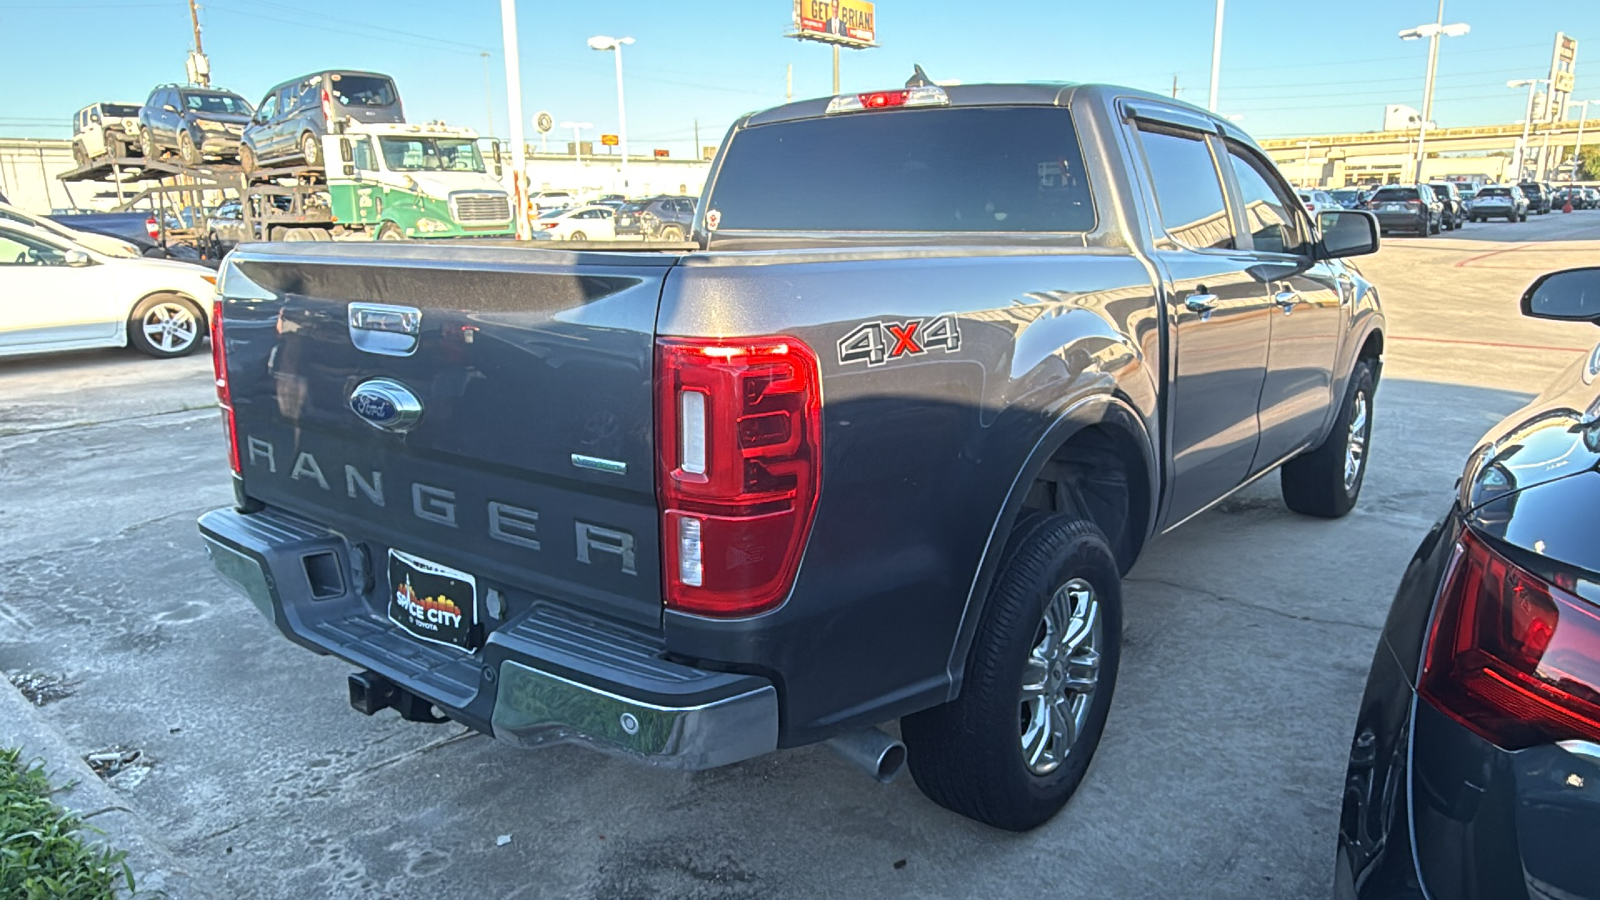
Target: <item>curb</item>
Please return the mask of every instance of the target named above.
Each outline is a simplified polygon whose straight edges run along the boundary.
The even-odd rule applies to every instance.
[[[126,851],[126,863],[134,875],[138,898],[163,897],[173,900],[197,900],[214,897],[156,836],[156,830],[121,797],[92,771],[57,728],[47,722],[39,710],[8,683],[0,682],[0,746],[21,748],[23,761],[42,760],[47,775],[59,791],[51,797],[57,804],[78,814],[85,824],[105,834],[85,833],[86,840]]]

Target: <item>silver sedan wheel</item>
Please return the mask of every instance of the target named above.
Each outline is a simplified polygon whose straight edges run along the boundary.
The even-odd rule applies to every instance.
[[[199,337],[199,325],[193,313],[186,305],[176,302],[164,302],[149,308],[141,322],[141,328],[146,340],[150,345],[167,353],[175,353],[187,350]]]
[[[1365,391],[1357,393],[1352,406],[1347,441],[1343,478],[1344,488],[1348,492],[1354,489],[1364,465],[1369,407]]]
[[[1101,633],[1100,605],[1093,586],[1082,579],[1072,579],[1055,591],[1047,606],[1025,666],[1019,711],[1021,753],[1032,774],[1043,776],[1053,772],[1065,760],[1085,722],[1099,678]]]

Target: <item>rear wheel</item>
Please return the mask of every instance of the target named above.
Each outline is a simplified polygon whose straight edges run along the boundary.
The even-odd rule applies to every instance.
[[[319,228],[309,228],[308,231],[313,242],[325,242],[332,241],[332,236],[327,229]]]
[[[107,156],[113,159],[120,159],[128,156],[128,147],[124,137],[108,136],[107,141]]]
[[[660,232],[660,239],[664,241],[675,242],[680,242],[684,240],[684,232],[681,226],[675,225],[667,225],[662,228]]]
[[[129,343],[141,352],[156,358],[169,358],[187,355],[199,347],[204,331],[204,317],[193,303],[175,294],[158,294],[141,301],[130,316],[128,326]]]
[[[282,240],[286,242],[306,242],[316,240],[313,236],[314,229],[296,227],[287,229],[283,234]]]
[[[582,231],[574,231],[569,235],[569,240],[580,241],[587,240],[587,235]]]
[[[178,138],[178,149],[181,158],[186,165],[197,166],[201,164],[202,160],[201,154],[187,130],[180,130]]]
[[[254,151],[249,145],[241,145],[239,153],[239,160],[242,171],[247,176],[253,174],[257,167],[257,159]]]
[[[405,240],[405,236],[399,226],[393,222],[385,221],[379,228],[376,234],[375,239],[379,241],[400,241]]]
[[[900,720],[911,772],[919,788],[938,805],[998,828],[1021,832],[1045,823],[1065,805],[1082,781],[1099,741],[1110,705],[1121,651],[1121,584],[1116,560],[1103,533],[1093,523],[1068,515],[1039,513],[1024,518],[1013,531],[969,654],[961,693],[955,700]]]
[[[1367,466],[1372,424],[1374,377],[1370,363],[1364,360],[1357,363],[1352,373],[1344,402],[1332,429],[1321,445],[1287,462],[1281,470],[1281,490],[1286,504],[1290,509],[1303,514],[1326,518],[1342,517],[1353,508],[1359,496]]]
[[[301,149],[305,165],[309,167],[315,167],[322,164],[320,146],[312,133],[308,132],[301,137]]]

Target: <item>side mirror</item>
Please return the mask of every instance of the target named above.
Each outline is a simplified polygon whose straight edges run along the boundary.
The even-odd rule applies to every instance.
[[[93,264],[93,259],[88,253],[82,250],[73,249],[66,252],[64,256],[64,264],[69,267],[86,267]]]
[[[348,163],[353,160],[353,150],[350,140],[346,138],[340,138],[339,143],[341,160]]]
[[[498,178],[503,175],[501,149],[500,143],[497,140],[491,142],[494,175]]]
[[[355,165],[351,162],[346,162],[342,163],[341,170],[342,175],[346,177],[351,177],[355,175],[356,171]]]
[[[1318,223],[1322,236],[1316,247],[1315,257],[1319,259],[1330,259],[1371,254],[1379,250],[1380,232],[1378,220],[1374,214],[1363,210],[1330,210],[1319,214]]]
[[[1535,280],[1521,298],[1521,311],[1523,315],[1534,318],[1562,321],[1600,323],[1600,267],[1584,267],[1548,273]]]
[[[163,109],[168,112],[177,112],[177,108],[169,104],[164,104]]]

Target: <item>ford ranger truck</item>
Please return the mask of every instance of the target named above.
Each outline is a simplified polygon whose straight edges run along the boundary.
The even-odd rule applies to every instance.
[[[1122,577],[1149,540],[1276,469],[1288,507],[1313,516],[1340,517],[1357,501],[1366,469],[1385,324],[1374,288],[1343,258],[1377,249],[1376,221],[1365,211],[1327,211],[1314,223],[1275,166],[1237,126],[1190,105],[1115,86],[1010,84],[935,87],[919,80],[902,89],[800,101],[740,118],[721,146],[687,246],[661,251],[453,245],[257,244],[234,250],[223,267],[212,342],[236,500],[199,521],[210,560],[289,641],[351,662],[350,701],[359,711],[459,723],[525,748],[572,740],[651,764],[701,770],[824,740],[883,780],[904,764],[933,802],[1003,829],[1028,830],[1055,815],[1083,779],[1111,706],[1121,649]],[[899,719],[899,740],[877,726]]]

